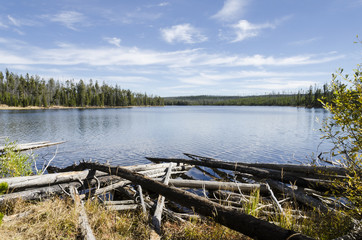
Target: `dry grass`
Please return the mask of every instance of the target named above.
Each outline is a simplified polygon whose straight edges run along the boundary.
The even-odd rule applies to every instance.
[[[73,203],[65,199],[63,200],[56,198],[35,203],[27,203],[22,201],[18,201],[15,203],[7,205],[5,211],[7,215],[31,211],[32,213],[22,218],[15,219],[7,222],[4,221],[0,228],[0,239],[75,239],[77,235],[77,216],[78,212],[75,208]]]
[[[79,211],[71,200],[67,198],[61,199],[55,197],[44,201],[31,203],[22,201],[4,204],[0,205],[0,211],[8,215],[12,215],[27,212],[31,212],[26,216],[8,221],[5,218],[0,228],[0,239],[77,239],[78,235],[78,215]],[[96,201],[86,201],[85,206],[91,227],[97,239],[134,239],[138,240],[149,239],[151,230],[149,220],[139,211],[121,212],[111,211],[104,208],[103,205]],[[300,231],[307,235],[321,239],[328,239],[339,236],[348,231],[351,222],[344,220],[341,215],[331,214],[321,215],[311,212],[306,219],[294,219],[292,211],[293,207],[289,205],[283,207],[285,212],[284,215],[274,216],[269,216],[269,220],[283,227],[297,231]],[[162,239],[173,240],[220,239],[249,239],[249,238],[235,231],[207,219],[200,220],[196,218],[181,224],[169,221],[163,221],[162,230]]]
[[[0,227],[0,239],[77,239],[78,235],[78,215],[79,211],[70,199],[65,199],[53,198],[42,202],[28,203],[23,201],[19,201],[1,206],[3,212],[7,215],[11,215],[26,212],[31,212],[29,215],[9,221],[4,221]],[[129,212],[121,212],[109,211],[96,201],[87,201],[85,205],[89,220],[91,226],[97,239],[134,239],[138,240],[149,239],[151,228],[148,220],[142,213],[137,211]],[[195,239],[249,239],[241,234],[212,221],[204,220],[191,220],[183,224],[164,221],[162,229],[163,233],[162,239],[190,240]]]

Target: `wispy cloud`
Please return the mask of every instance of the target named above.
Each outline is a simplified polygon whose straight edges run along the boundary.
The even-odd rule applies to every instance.
[[[207,41],[208,38],[200,32],[200,31],[189,24],[182,24],[180,25],[176,25],[169,28],[167,28],[161,29],[161,33],[162,37],[166,42],[170,43],[179,42],[191,44],[194,43],[198,43],[202,42]]]
[[[160,7],[162,7],[167,6],[171,3],[167,2],[162,2],[157,5]]]
[[[0,48],[0,63],[7,64],[17,64],[21,65],[30,64],[60,65],[63,66],[82,65],[91,66],[155,66],[173,68],[193,68],[197,66],[204,67],[230,67],[251,66],[255,67],[268,66],[292,66],[324,63],[343,58],[344,56],[335,52],[322,54],[295,55],[283,57],[268,56],[257,54],[248,56],[225,54],[212,54],[200,49],[190,49],[179,51],[158,51],[121,46],[116,48],[110,47],[85,48],[70,44],[58,43],[58,47],[52,48],[42,48],[31,46],[19,41],[15,44],[11,39],[0,38],[2,45]]]
[[[255,24],[251,23],[246,20],[241,20],[236,24],[232,25],[232,27],[235,31],[235,33],[236,37],[231,41],[234,42],[239,42],[245,40],[245,39],[254,37],[258,36],[263,29],[272,29],[276,27],[276,25],[271,23]]]
[[[15,18],[14,16],[8,15],[7,17],[9,25],[11,25],[19,28],[23,26],[32,26],[39,25],[40,23],[33,19]]]
[[[211,17],[222,21],[231,21],[235,20],[240,17],[245,9],[245,8],[249,1],[247,0],[225,0],[224,4],[221,10],[220,10],[214,15]]]
[[[117,46],[115,47],[120,47],[121,39],[119,38],[113,37],[111,38],[107,37],[103,39],[105,40],[110,44]]]
[[[268,80],[273,79],[280,79],[314,77],[321,76],[325,76],[329,74],[325,72],[310,72],[306,73],[296,72],[277,72],[265,71],[239,71],[223,73],[221,72],[207,73],[203,72],[186,77],[179,78],[179,81],[183,83],[198,85],[209,86],[221,84],[225,82],[238,82],[241,80],[246,79],[252,81],[258,81],[258,79],[263,79],[268,82]]]
[[[9,15],[8,16],[7,15],[8,19],[12,25],[17,26],[15,27],[20,27],[21,25],[19,21]]]
[[[63,11],[59,13],[54,15],[48,15],[44,16],[47,17],[50,21],[55,22],[57,22],[63,25],[72,30],[77,30],[76,24],[77,25],[82,24],[84,23],[86,19],[84,15],[81,13],[74,11]]]

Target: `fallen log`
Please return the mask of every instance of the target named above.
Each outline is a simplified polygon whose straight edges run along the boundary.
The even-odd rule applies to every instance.
[[[258,189],[263,193],[269,193],[265,184],[248,184],[244,183],[226,182],[213,181],[193,180],[173,179],[169,179],[169,184],[175,187],[194,188],[198,188],[212,190],[225,190],[243,192],[249,192]],[[159,181],[162,179],[157,178],[155,180]]]
[[[37,142],[29,143],[17,144],[15,148],[16,151],[23,151],[40,148],[56,145],[64,143],[66,141],[54,142],[45,141],[41,142]],[[5,146],[0,146],[0,155],[4,152],[5,148]]]
[[[252,174],[255,177],[262,179],[272,179],[277,180],[282,182],[293,183],[299,186],[306,187],[310,187],[318,189],[320,188],[319,185],[299,177],[293,175],[288,173],[283,173],[280,171],[276,170],[258,169],[260,168],[251,167],[238,163],[225,162],[219,161],[199,161],[195,160],[170,158],[171,159],[165,158],[155,158],[145,157],[149,160],[155,162],[169,162],[186,163],[192,165],[199,165],[208,167],[213,168],[220,168],[228,170],[237,171],[244,173]],[[322,190],[325,190],[324,186]]]
[[[0,179],[0,183],[4,182],[8,182],[8,188],[10,192],[15,191],[19,191],[23,189],[30,188],[36,188],[46,186],[63,183],[76,181],[94,178],[95,175],[99,177],[108,175],[105,173],[99,172],[97,173],[93,171],[86,170],[84,171],[72,172],[41,175],[27,176],[23,177],[3,178]]]
[[[97,189],[92,191],[91,195],[95,195],[95,196],[104,194],[113,190],[122,188],[123,187],[127,185],[132,183],[131,181],[122,179],[120,177],[120,180],[105,187]],[[156,170],[151,170],[141,171],[138,173],[151,177],[156,178],[164,175],[164,169],[154,169]],[[186,172],[184,171],[178,171],[180,170],[188,168],[192,166],[176,166],[178,167],[173,167],[171,174],[178,174]]]
[[[165,197],[161,195],[159,195],[158,198],[156,205],[156,210],[155,208],[154,214],[152,218],[152,224],[154,229],[156,233],[154,237],[151,238],[154,239],[160,239],[161,237],[161,218],[164,205]],[[163,180],[161,181],[166,185],[168,185],[170,178],[173,165],[173,163],[170,163],[166,174]],[[151,232],[151,236],[153,235]]]
[[[124,211],[135,210],[137,209],[139,205],[137,204],[123,204],[119,205],[118,204],[114,205],[109,205],[105,207],[109,210],[116,211]]]
[[[288,164],[260,163],[254,163],[236,162],[236,163],[253,167],[263,168],[270,169],[279,170],[283,169],[286,171],[288,171],[296,173],[298,172],[303,173],[311,173],[326,172],[336,174],[344,175],[349,172],[348,171],[347,169],[342,167],[320,166],[305,165],[295,164]],[[187,153],[183,154],[187,156],[194,160],[206,161],[210,161],[223,162],[223,161],[216,159],[208,157],[205,157]]]
[[[140,202],[144,216],[145,215],[147,214],[146,206],[144,201],[142,187],[139,185],[137,185],[137,189],[140,200]]]
[[[70,192],[70,194],[75,204],[76,208],[80,209],[79,210],[79,215],[78,217],[80,233],[81,233],[81,238],[87,240],[96,240],[94,236],[93,232],[89,224],[88,218],[85,210],[83,202],[81,201],[77,191],[75,187],[74,189],[74,186],[71,186],[69,190]]]
[[[203,215],[213,217],[218,222],[230,228],[240,232],[250,237],[260,239],[313,239],[290,230],[287,230],[265,221],[261,220],[249,215],[236,211],[193,194],[176,188],[171,187],[144,176],[121,167],[111,167],[89,162],[84,164],[87,168],[106,172],[129,180],[136,184],[140,185],[144,188],[150,189],[158,193],[179,204],[194,210],[194,211]]]
[[[140,172],[141,171],[145,171],[158,169],[162,169],[166,170],[169,165],[169,163],[153,163],[149,164],[135,165],[128,166],[124,166],[124,168],[134,171]],[[52,172],[66,172],[77,171],[81,171],[85,170],[84,166],[83,165],[84,161],[82,161],[77,164],[73,164],[64,168],[61,168],[53,166],[49,166],[48,169]],[[180,167],[177,169],[181,169],[178,171],[188,170],[192,168],[192,166],[188,164],[180,163],[175,166],[176,167]],[[108,164],[103,164],[111,166],[107,163]]]
[[[36,200],[44,198],[48,198],[50,196],[59,194],[64,193],[65,190],[72,186],[76,188],[79,188],[82,184],[79,182],[72,182],[70,183],[65,183],[51,186],[47,187],[38,188],[24,191],[0,195],[0,204],[4,203],[6,201],[10,201],[18,199],[29,200]]]
[[[298,201],[312,208],[318,209],[319,211],[324,212],[328,212],[329,209],[319,200],[310,196],[309,196],[301,189],[293,189],[287,186],[283,183],[272,180],[268,179],[270,180],[266,180],[266,181],[270,186],[272,188],[287,195],[288,196],[293,197]]]

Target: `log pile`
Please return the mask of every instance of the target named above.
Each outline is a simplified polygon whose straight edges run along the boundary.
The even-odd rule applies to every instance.
[[[161,224],[164,217],[176,221],[185,221],[184,219],[195,214],[212,218],[217,222],[252,238],[259,239],[313,239],[302,234],[281,227],[269,222],[267,216],[284,214],[283,203],[295,200],[309,208],[323,212],[333,211],[337,207],[345,207],[342,203],[330,201],[321,192],[332,187],[330,176],[340,179],[346,177],[346,170],[338,167],[322,167],[291,165],[237,163],[220,161],[215,159],[189,154],[185,154],[188,158],[183,159],[163,158],[146,158],[154,163],[148,164],[123,167],[84,161],[74,165],[63,168],[49,167],[47,172],[55,172],[40,176],[21,177],[0,179],[0,182],[8,182],[8,193],[0,196],[0,204],[20,198],[27,200],[39,200],[55,195],[70,194],[76,205],[83,209],[83,199],[98,197],[107,209],[118,211],[141,209],[145,215],[150,214],[151,224],[154,231],[151,235],[152,239],[160,239],[162,232]],[[245,212],[246,204],[253,198],[252,193],[258,190],[264,204],[256,207],[260,210],[260,217],[257,218]],[[85,213],[82,209],[79,219],[81,223],[82,236],[87,239],[94,239],[91,229],[87,224],[87,218]],[[198,179],[184,173],[195,167],[210,180]],[[292,213],[297,217],[303,217],[300,212],[296,211]],[[351,236],[357,236],[362,233],[358,231]]]

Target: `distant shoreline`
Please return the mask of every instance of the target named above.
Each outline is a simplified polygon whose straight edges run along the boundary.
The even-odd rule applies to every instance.
[[[124,108],[143,107],[160,107],[158,106],[152,106],[148,105],[142,106],[93,106],[77,107],[57,106],[44,107],[34,106],[21,107],[13,106],[9,106],[2,104],[0,104],[0,110],[55,110],[60,109],[58,110],[69,109],[103,109],[120,108]]]

